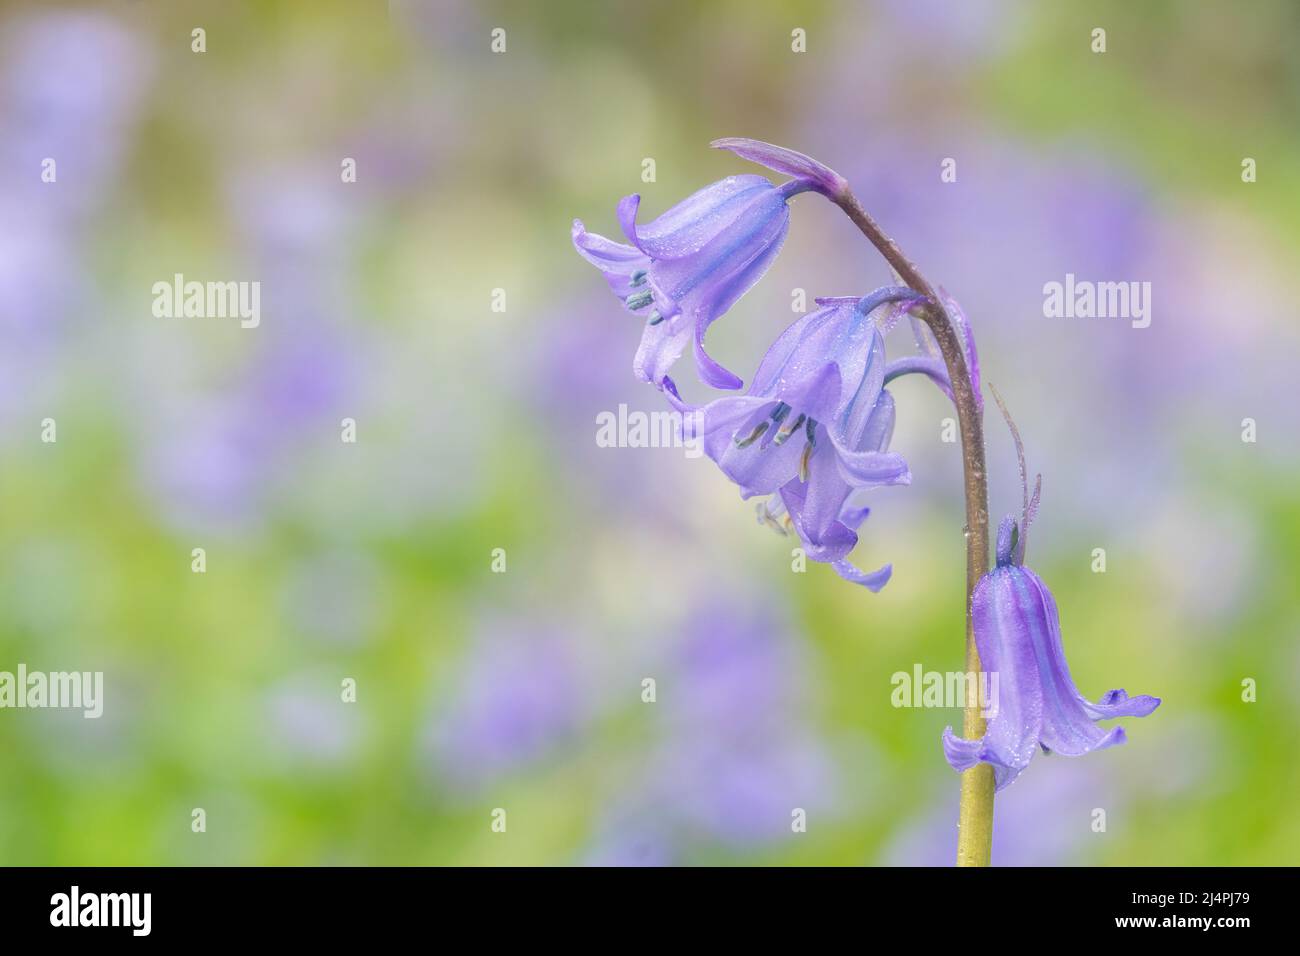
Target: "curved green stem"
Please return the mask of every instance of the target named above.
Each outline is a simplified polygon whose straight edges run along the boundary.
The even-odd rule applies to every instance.
[[[885,234],[848,189],[832,198],[886,259],[904,284],[928,296],[921,317],[933,333],[948,371],[962,438],[966,523],[965,534],[967,563],[965,664],[967,673],[978,674],[981,669],[970,610],[970,596],[979,580],[988,569],[989,535],[987,479],[982,415],[977,404],[960,337],[937,292],[902,252],[894,241]],[[994,786],[992,766],[982,763],[961,774],[957,866],[988,866],[991,854]],[[973,699],[965,709],[962,734],[971,740],[984,736],[985,724],[978,701]]]

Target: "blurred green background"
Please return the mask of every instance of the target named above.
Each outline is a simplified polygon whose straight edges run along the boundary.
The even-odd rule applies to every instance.
[[[1293,3],[762,2],[133,2],[4,4],[0,36],[0,669],[104,671],[105,713],[0,709],[0,864],[519,864],[638,863],[949,864],[955,852],[957,777],[943,760],[939,734],[960,712],[891,707],[892,673],[961,668],[963,563],[959,452],[940,438],[946,404],[925,382],[901,382],[895,447],[911,460],[914,484],[881,492],[853,560],[869,569],[891,560],[895,577],[879,596],[841,582],[825,565],[791,574],[790,542],[766,531],[711,463],[673,449],[596,447],[597,414],[664,407],[629,369],[639,330],[568,243],[571,219],[615,236],[614,203],[638,190],[651,217],[711,180],[756,168],[706,147],[716,136],[753,136],[809,152],[838,169],[924,271],[961,301],[977,332],[984,370],[1014,411],[1045,493],[1028,560],[1054,589],[1075,680],[1092,699],[1113,686],[1164,698],[1152,717],[1127,721],[1128,745],[1076,760],[1041,756],[998,801],[994,861],[1006,864],[1294,864],[1300,861],[1299,775],[1289,755],[1300,715],[1300,519],[1294,284],[1300,233],[1300,9]],[[859,295],[890,278],[881,261],[829,204],[810,194],[795,200],[786,248],[766,278],[710,331],[711,354],[746,377],[791,313],[792,295]],[[154,317],[151,286],[179,272],[192,279],[260,281],[262,324]],[[1066,277],[1153,283],[1153,322],[1044,318],[1041,287]],[[994,519],[1019,505],[1018,477],[1009,437],[989,410]],[[807,811],[807,833],[791,833],[791,809]],[[41,182],[42,159],[57,159],[57,183]],[[957,182],[940,182],[943,159],[956,159]],[[356,420],[357,442],[340,441],[342,419]]]

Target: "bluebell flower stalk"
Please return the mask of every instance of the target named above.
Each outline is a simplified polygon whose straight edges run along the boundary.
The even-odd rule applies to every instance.
[[[713,184],[643,228],[635,223],[639,197],[629,196],[619,205],[619,219],[631,246],[593,236],[575,219],[572,240],[582,255],[600,268],[613,291],[647,323],[635,364],[637,376],[658,386],[677,411],[694,415],[705,452],[746,496],[771,496],[759,509],[761,521],[800,538],[809,557],[831,564],[842,577],[878,591],[891,569],[863,573],[846,560],[868,511],[853,497],[863,489],[909,482],[906,463],[888,448],[894,424],[894,401],[886,386],[903,374],[925,374],[953,401],[960,425],[966,522],[966,671],[980,676],[983,661],[1010,669],[1013,694],[1007,710],[987,725],[977,700],[966,707],[961,738],[947,731],[943,740],[950,763],[962,772],[957,865],[989,865],[994,792],[1027,766],[1026,743],[1077,755],[1121,741],[1122,730],[1100,731],[1094,722],[1113,716],[1144,716],[1160,701],[1113,691],[1094,704],[1077,694],[1064,661],[1055,606],[1044,584],[1023,564],[1024,540],[1040,494],[1029,495],[1022,444],[1013,422],[1025,498],[1021,524],[1003,524],[994,571],[989,571],[989,529],[980,365],[971,325],[955,301],[928,281],[858,202],[844,177],[805,154],[756,140],[730,138],[712,144],[793,178],[779,187],[760,177],[735,177]],[[692,339],[699,377],[710,386],[737,389],[742,380],[713,362],[703,350],[703,332],[767,270],[788,229],[787,201],[801,192],[817,192],[839,206],[889,263],[897,283],[860,298],[817,299],[819,309],[792,324],[766,354],[747,393],[693,407],[683,400],[667,371]],[[905,315],[910,315],[921,354],[885,360],[883,337]]]

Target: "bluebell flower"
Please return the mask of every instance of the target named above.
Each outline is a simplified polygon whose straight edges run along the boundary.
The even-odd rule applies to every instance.
[[[843,578],[878,591],[890,578],[890,566],[865,574],[846,560],[858,541],[858,528],[869,512],[853,499],[859,489],[910,483],[910,471],[902,456],[887,450],[895,421],[894,401],[884,385],[893,375],[916,368],[887,365],[881,331],[872,313],[895,304],[902,308],[923,298],[916,290],[888,286],[862,298],[817,299],[820,308],[793,323],[768,350],[746,395],[724,397],[699,408],[683,402],[671,377],[664,380],[664,392],[675,409],[696,421],[703,450],[740,489],[742,496],[772,495],[772,501],[759,506],[760,518],[778,530],[796,532],[809,559],[831,564]]]
[[[630,246],[587,231],[581,220],[574,220],[571,238],[578,253],[601,270],[609,285],[628,310],[646,321],[633,372],[642,380],[658,386],[688,344],[692,344],[698,373],[704,382],[717,388],[738,389],[744,382],[710,358],[702,346],[706,329],[759,280],[776,256],[788,231],[788,199],[818,186],[802,177],[777,186],[759,175],[734,175],[705,187],[646,225],[636,224],[640,195],[628,195],[618,205],[617,216]]]
[[[998,675],[995,711],[988,719],[986,735],[976,740],[955,737],[950,726],[943,733],[943,744],[948,763],[961,772],[985,761],[994,767],[997,790],[1006,787],[1027,767],[1037,750],[1075,757],[1125,742],[1123,727],[1100,728],[1096,721],[1120,717],[1144,717],[1156,709],[1161,699],[1149,696],[1129,697],[1123,688],[1109,691],[1096,703],[1088,701],[1076,688],[1065,659],[1056,604],[1046,584],[1023,563],[1023,538],[1014,519],[1007,517],[999,529],[996,567],[982,578],[972,594],[971,607],[975,638],[983,671]]]

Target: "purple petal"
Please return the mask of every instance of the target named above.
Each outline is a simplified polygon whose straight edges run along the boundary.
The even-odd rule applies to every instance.
[[[984,671],[998,678],[986,735],[979,741],[961,741],[945,731],[944,746],[948,761],[960,771],[979,761],[994,765],[999,790],[1008,784],[1031,761],[1036,746],[1064,756],[1076,756],[1122,743],[1127,739],[1123,728],[1102,729],[1093,721],[1116,716],[1146,716],[1160,704],[1158,699],[1150,697],[1129,698],[1123,690],[1110,691],[1095,705],[1080,696],[1069,674],[1061,643],[1058,611],[1049,590],[1032,570],[1016,564],[1002,564],[983,577],[972,594],[971,609],[976,641]],[[1011,548],[1007,539],[998,546],[1004,556]]]
[[[637,235],[635,222],[641,198],[639,194],[631,194],[622,198],[616,207],[616,217],[624,234],[633,245],[640,249],[643,254],[650,255],[640,244]]]
[[[793,482],[797,487],[792,489],[793,500],[797,501],[797,507],[790,506],[791,515],[805,540],[815,546],[839,547],[845,545],[844,550],[829,557],[822,555],[815,560],[831,560],[846,555],[857,541],[856,533],[840,520],[844,506],[853,489],[840,475],[833,449],[822,444],[824,437],[819,428],[819,443],[810,457],[807,482]]]
[[[840,520],[844,525],[852,530],[857,531],[870,513],[870,507],[864,506],[862,507],[845,507],[840,516]]]
[[[907,463],[901,455],[884,451],[892,436],[895,419],[895,404],[889,392],[881,390],[856,442],[861,451],[851,450],[832,430],[831,435],[841,479],[853,487],[871,487],[910,483],[911,477]]]
[[[849,189],[847,181],[833,170],[809,156],[787,148],[752,139],[732,137],[715,140],[710,144],[714,148],[728,150],[744,158],[779,172],[811,181],[817,189],[832,199],[838,199],[848,194]]]
[[[1003,518],[999,525],[996,541],[995,558],[997,566],[1007,566],[1013,564],[1012,544],[1013,536],[1016,532],[1016,526],[1014,518],[1009,515]]]
[[[843,319],[843,303],[835,307],[825,307],[806,314],[787,327],[765,353],[752,381],[751,390],[754,394],[773,395],[782,380],[797,378],[811,367],[803,357],[805,353],[815,355],[817,367],[825,365],[827,358],[818,343],[835,333],[826,329],[830,325]],[[854,299],[846,304],[851,309]]]
[[[923,321],[913,316],[909,316],[910,322],[918,349],[925,355],[942,361],[942,353],[928,325]]]
[[[889,580],[892,574],[892,565],[886,565],[872,572],[864,572],[860,570],[846,560],[837,560],[831,564],[840,577],[847,581],[864,586],[874,593],[879,592]]]
[[[996,790],[1001,790],[1010,784],[1028,764],[1028,758],[1020,765],[1002,764],[986,750],[985,743],[986,738],[972,740],[956,736],[950,727],[946,727],[942,736],[942,743],[946,759],[953,768],[960,772],[970,769],[981,762],[990,762],[994,768]]]
[[[677,411],[686,414],[698,413],[703,417],[700,431],[704,453],[740,488],[743,498],[773,493],[798,470],[802,448],[796,441],[776,446],[757,439],[743,448],[737,446],[737,437],[744,438],[759,424],[769,420],[777,404],[773,399],[751,396],[731,396],[713,401],[702,407],[692,406],[682,401],[671,378],[663,379],[664,394]]]
[[[765,273],[781,249],[788,229],[788,215],[780,214],[774,219],[775,231],[769,223],[746,239],[745,251],[753,251],[752,257],[731,274],[721,271],[683,296],[682,308],[694,315],[696,324],[695,355],[697,370],[705,383],[717,388],[736,389],[742,387],[743,381],[711,358],[704,349],[703,338],[709,325],[734,305]],[[651,269],[653,279],[657,271],[662,276],[665,268]]]
[[[633,370],[639,380],[660,386],[668,371],[680,356],[691,338],[691,325],[681,317],[653,325],[646,323],[633,363]]]
[[[572,240],[576,250],[581,256],[600,270],[609,284],[612,291],[622,299],[633,291],[630,280],[632,275],[640,271],[648,271],[651,260],[634,247],[615,242],[599,235],[587,232],[581,220],[574,219],[571,233]]]
[[[843,559],[857,545],[858,535],[835,517],[825,520],[820,517],[832,508],[829,503],[834,501],[834,489],[825,484],[803,483],[793,479],[782,486],[779,492],[808,557],[815,561],[830,563]]]
[[[715,388],[733,390],[743,388],[743,380],[719,364],[707,354],[703,344],[704,334],[710,321],[698,315],[694,323],[694,348],[693,353],[699,378],[706,384]]]
[[[958,737],[953,733],[952,727],[948,725],[943,732],[942,741],[946,759],[954,769],[960,772],[973,768],[983,760],[983,740]]]
[[[812,419],[823,420],[833,415],[840,402],[843,389],[841,367],[834,362],[824,362],[814,373],[791,379],[787,388],[783,389],[781,395],[782,399]],[[824,428],[819,428],[817,439],[821,440]]]
[[[836,460],[843,480],[853,487],[870,487],[911,484],[910,468],[902,455],[892,452],[850,452],[836,444]]]
[[[647,224],[638,227],[635,222],[640,199],[639,195],[626,196],[619,204],[618,215],[625,234],[632,243],[654,259],[673,260],[692,256],[714,240],[737,219],[754,199],[765,198],[770,205],[784,206],[784,200],[770,181],[759,175],[730,176],[704,187]]]
[[[582,256],[602,270],[611,268],[626,269],[634,269],[636,263],[648,262],[648,258],[635,247],[610,240],[600,235],[589,233],[580,219],[574,219],[571,231],[571,236],[576,249]]]
[[[844,304],[819,309],[802,317],[787,328],[768,350],[755,375],[752,391],[756,394],[775,395],[788,389],[789,383],[801,381],[811,375],[820,374],[828,363],[836,364],[839,370],[840,390],[829,404],[808,413],[820,420],[831,421],[858,388],[862,374],[860,366],[869,359],[864,355],[856,359],[846,355],[848,340],[852,338],[861,344],[863,335],[849,333],[855,316],[851,305]],[[868,350],[859,343],[858,352],[865,354]]]
[[[1108,692],[1095,704],[1083,700],[1083,706],[1093,720],[1099,720],[1130,716],[1135,717],[1146,717],[1160,705],[1162,699],[1147,695],[1142,695],[1130,698],[1124,689],[1116,689]]]
[[[847,382],[856,383],[856,388],[852,394],[846,396],[842,407],[837,410],[838,427],[835,431],[839,443],[850,451],[869,450],[880,450],[863,443],[863,437],[883,388],[886,362],[883,338],[873,323],[867,323],[871,336],[871,345],[869,349],[857,349],[860,358],[852,364],[852,372],[847,361],[842,363],[842,373]]]
[[[1041,603],[1024,585],[1020,568],[1001,567],[983,576],[972,595],[971,611],[977,645],[983,670],[991,675],[997,674],[997,692],[991,703],[995,711],[989,718],[981,759],[1016,772],[1027,766],[1037,750],[1045,707],[1043,688],[1036,648],[1040,646],[1048,626]]]
[[[1068,756],[1076,756],[1119,742],[1123,739],[1097,726],[1088,708],[1097,708],[1084,699],[1073,682],[1064,654],[1056,605],[1050,591],[1031,569],[1015,568],[1022,604],[1033,614],[1034,627],[1032,635],[1042,659],[1041,664],[1044,704],[1041,740],[1051,751]],[[1153,697],[1134,701],[1133,708],[1150,713],[1158,703]],[[1127,696],[1124,701],[1101,702],[1102,710],[1113,708],[1128,714]]]
[[[684,310],[698,311],[704,305],[710,320],[725,311],[747,291],[767,269],[783,243],[788,230],[789,212],[782,198],[773,190],[767,189],[742,197],[744,201],[731,211],[719,230],[717,220],[709,223],[717,232],[705,238],[692,238],[677,250],[679,254],[670,258],[651,253],[653,260],[652,276],[666,295],[679,302]],[[641,230],[643,248],[647,246]]]
[[[917,355],[904,357],[890,361],[885,368],[884,384],[887,385],[896,379],[908,374],[918,373],[927,376],[940,388],[950,401],[955,401],[946,367],[942,359],[927,356]]]

